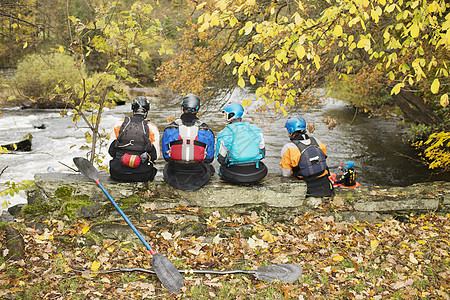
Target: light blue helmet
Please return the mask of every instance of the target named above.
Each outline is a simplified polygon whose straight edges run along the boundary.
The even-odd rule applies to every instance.
[[[292,117],[294,118],[290,118],[285,124],[285,126],[289,134],[293,133],[293,132],[302,130],[306,130],[306,121],[301,117]]]
[[[227,120],[238,119],[236,118],[241,118],[243,117],[244,109],[241,104],[236,103],[232,103],[227,105],[222,109],[222,113],[225,112]]]
[[[354,168],[354,164],[355,165],[353,161],[347,161],[344,163],[344,167],[345,169]]]

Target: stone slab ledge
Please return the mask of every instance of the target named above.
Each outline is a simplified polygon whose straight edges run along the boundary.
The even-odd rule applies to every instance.
[[[114,200],[119,201],[137,194],[145,189],[151,194],[161,197],[168,201],[172,200],[186,205],[202,207],[229,207],[237,205],[254,204],[266,204],[267,206],[285,208],[303,206],[306,198],[306,184],[294,178],[284,178],[277,174],[268,174],[260,183],[253,185],[234,185],[221,180],[216,173],[207,185],[196,191],[189,192],[176,189],[159,180],[145,183],[123,183],[112,180],[108,174],[100,174],[100,181]],[[53,173],[39,173],[35,175],[35,185],[49,198],[54,198],[56,190],[64,186],[72,189],[74,195],[88,195],[91,201],[98,202],[105,202],[105,196],[93,181],[80,174],[51,172]]]

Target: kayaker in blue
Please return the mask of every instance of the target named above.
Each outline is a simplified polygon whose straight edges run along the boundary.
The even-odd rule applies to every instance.
[[[214,134],[207,124],[198,119],[197,114],[200,108],[200,98],[192,94],[188,94],[182,100],[181,108],[182,112],[180,118],[171,123],[165,128],[162,139],[162,151],[164,159],[169,163],[166,165],[163,173],[164,179],[168,184],[176,188],[187,191],[193,191],[199,189],[207,183],[214,172],[214,168],[210,164],[214,158]]]
[[[346,161],[344,164],[344,173],[336,176],[336,181],[333,182],[336,184],[341,184],[345,186],[352,186],[356,185],[356,172],[354,169],[354,165],[355,165],[353,161]],[[342,166],[339,166],[338,170],[342,170]]]
[[[224,116],[224,120],[228,125],[217,135],[215,156],[220,165],[218,172],[220,177],[227,181],[238,184],[252,184],[258,182],[266,176],[268,169],[261,160],[265,157],[265,144],[263,135],[261,131],[258,127],[242,120],[244,109],[239,103],[233,103],[225,106],[222,110]]]

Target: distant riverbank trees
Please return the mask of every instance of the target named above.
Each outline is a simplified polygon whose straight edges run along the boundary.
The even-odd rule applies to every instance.
[[[165,43],[171,40],[164,37],[171,32],[162,26],[163,22],[155,16],[163,17],[162,9],[156,14],[151,4],[141,1],[84,1],[91,13],[87,15],[76,10],[76,4],[69,1],[56,0],[55,5],[55,15],[52,21],[62,30],[46,41],[41,39],[34,49],[35,54],[25,56],[17,62],[17,73],[10,81],[10,87],[19,93],[14,96],[30,100],[38,105],[43,104],[49,107],[53,104],[63,108],[64,115],[69,108],[73,110],[72,118],[75,123],[81,120],[90,128],[85,135],[90,148],[90,160],[101,159],[97,156],[96,149],[106,137],[106,133],[100,131],[99,125],[104,108],[113,105],[116,100],[125,100],[128,98],[126,86],[139,84],[138,76],[152,78],[156,72],[156,66],[153,67],[153,75],[149,67],[154,57],[161,57],[168,48]],[[36,8],[39,3],[30,0],[26,5],[17,5],[18,10],[26,11],[30,8]],[[15,17],[9,18],[13,20],[23,15],[19,12],[15,12]],[[28,48],[29,44],[22,40],[22,49]],[[41,11],[37,10],[34,15],[30,13],[37,20]],[[66,70],[60,62],[64,62],[64,66],[71,65],[71,70]],[[59,11],[60,7],[65,16],[60,18]],[[15,28],[21,28],[19,23]]]

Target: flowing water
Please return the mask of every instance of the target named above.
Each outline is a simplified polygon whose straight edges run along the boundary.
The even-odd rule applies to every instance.
[[[423,165],[414,160],[416,156],[412,148],[400,142],[402,130],[397,125],[397,121],[374,117],[370,118],[358,114],[344,102],[332,99],[327,99],[316,107],[292,114],[302,116],[309,123],[315,123],[316,129],[311,135],[327,145],[328,164],[331,171],[335,172],[342,161],[352,160],[356,163],[357,181],[364,185],[387,186],[404,186],[420,182],[440,180],[450,181],[449,173],[435,175]],[[18,141],[29,132],[33,135],[32,152],[14,152],[0,155],[0,190],[4,189],[3,184],[8,181],[19,182],[23,180],[33,180],[35,173],[50,172],[73,172],[69,167],[73,167],[72,157],[85,156],[88,151],[79,148],[86,144],[84,137],[87,127],[82,121],[75,126],[69,117],[61,117],[58,110],[14,109],[2,110],[3,115],[0,119],[0,146]],[[276,118],[269,114],[264,115],[249,111],[244,117],[244,122],[253,118],[252,122],[258,123],[264,134],[266,143],[266,156],[265,160],[270,172],[279,173],[280,152],[283,145],[289,141],[284,125],[288,117]],[[148,118],[159,128],[161,136],[169,116],[178,116],[180,112],[179,104],[172,105],[153,99]],[[117,120],[130,113],[130,103],[104,112],[101,124],[101,128],[109,132]],[[201,119],[211,126],[216,135],[225,125],[220,111],[203,112]],[[26,203],[26,194],[22,191],[17,195],[0,198],[0,204],[4,203],[0,210],[18,203]],[[327,115],[337,120],[337,125],[333,130],[329,130],[323,120]],[[249,96],[238,90],[229,98],[233,101],[240,101]],[[165,164],[163,159],[158,159],[157,167],[160,172]],[[106,149],[102,148],[100,153],[107,154]],[[158,171],[157,178],[162,179],[162,174]],[[45,125],[45,129],[38,129],[39,125]],[[217,168],[217,161],[212,164]]]

